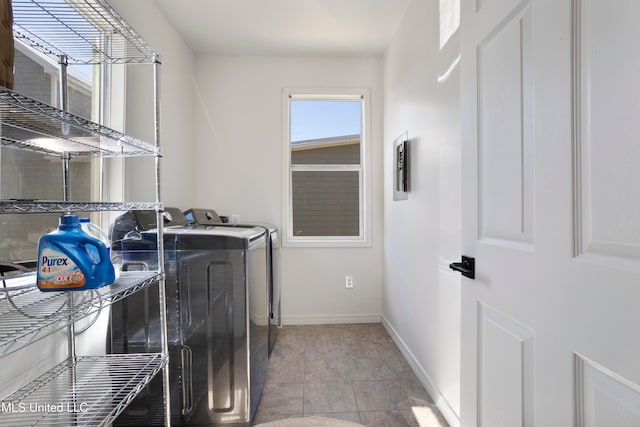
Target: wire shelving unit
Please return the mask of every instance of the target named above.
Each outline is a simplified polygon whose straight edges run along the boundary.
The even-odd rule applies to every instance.
[[[158,224],[157,252],[158,270],[146,272],[123,272],[114,284],[90,291],[42,292],[35,286],[35,275],[24,274],[0,278],[0,358],[12,354],[57,331],[68,329],[68,356],[66,360],[1,400],[0,424],[4,426],[42,425],[93,426],[109,426],[155,375],[161,373],[165,399],[165,426],[170,424],[168,354],[164,278],[163,223],[160,184],[160,123],[159,78],[160,57],[105,0],[13,0],[13,38],[59,63],[60,109],[0,86],[0,146],[36,152],[62,159],[64,200],[0,199],[0,214],[59,213],[134,210],[155,210]],[[154,141],[150,144],[68,112],[66,86],[68,65],[90,65],[147,64],[153,68]],[[77,356],[75,349],[75,323],[100,311],[104,307],[150,286],[158,286],[162,346],[160,353],[126,354],[110,354],[99,356]],[[155,202],[71,201],[69,197],[69,160],[74,157],[155,157]]]
[[[75,292],[73,306],[69,306],[65,292],[41,292],[35,285],[35,274],[24,275],[19,277],[2,280],[9,287],[0,287],[0,357],[5,356],[25,347],[53,333],[78,320],[86,317],[100,310],[105,306],[119,301],[159,280],[159,272],[122,272],[120,278],[111,285],[92,290]],[[11,288],[11,283],[16,281],[26,282],[26,285]]]
[[[61,201],[34,200],[16,199],[0,199],[0,213],[12,214],[33,213],[64,213],[68,212],[107,211],[136,210],[154,210],[161,207],[161,203],[151,202],[87,202],[75,201],[71,202]]]
[[[154,63],[157,54],[143,39],[105,0],[70,0],[66,1],[44,0],[13,0],[14,37],[24,42],[35,49],[57,60],[62,55],[66,56],[70,64],[86,64],[107,63],[111,64],[134,63]]]
[[[44,425],[49,426],[106,426],[111,424],[133,399],[165,365],[166,361],[162,354],[154,353],[76,357],[71,364],[63,362],[6,398],[3,402],[2,426]],[[74,386],[69,387],[69,378],[72,374],[76,378]]]
[[[67,153],[74,157],[112,157],[135,156],[154,156],[159,154],[159,147],[97,124],[78,116],[48,105],[5,88],[0,88],[0,115],[1,119],[0,136],[2,145],[53,155],[60,155]]]

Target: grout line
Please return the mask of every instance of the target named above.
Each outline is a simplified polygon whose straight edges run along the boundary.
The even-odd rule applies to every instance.
[[[304,417],[305,413],[305,396],[306,374],[306,339],[304,345],[303,343],[302,360],[302,415],[300,415]]]
[[[355,403],[359,421],[362,425],[362,419],[360,413],[361,412],[359,408],[358,401],[355,393],[354,384],[354,380],[352,379],[350,379],[350,384],[352,389],[352,393],[353,393]]]

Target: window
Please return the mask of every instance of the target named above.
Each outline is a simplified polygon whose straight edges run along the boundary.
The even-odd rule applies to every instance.
[[[33,152],[17,150],[2,145],[0,149],[0,199],[26,199],[63,200],[62,159]],[[59,106],[59,68],[57,62],[17,39],[14,42],[14,91],[53,106]],[[0,214],[0,260],[14,262],[36,260],[39,237],[57,228],[60,213],[30,214],[27,222],[24,215]],[[103,66],[69,65],[67,71],[68,108],[71,113],[96,122],[105,122],[101,117],[105,113],[102,103],[106,100],[100,78],[106,79],[108,74]],[[98,159],[77,157],[70,160],[70,199],[76,201],[101,200],[100,177],[103,171],[103,163]],[[101,218],[99,214],[92,214],[92,222],[99,222]]]
[[[310,93],[290,90],[285,92],[286,116],[285,148],[286,168],[286,225],[287,231],[285,243],[292,245],[356,245],[367,244],[367,225],[368,217],[365,202],[368,188],[366,184],[367,144],[367,130],[368,92],[364,90],[314,91]]]

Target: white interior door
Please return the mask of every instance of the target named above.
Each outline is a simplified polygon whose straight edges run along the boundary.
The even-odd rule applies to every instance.
[[[471,0],[462,2],[462,88],[463,247],[466,255],[475,257],[476,280],[462,278],[462,311],[461,422],[463,426],[564,426],[623,427],[640,426],[640,166],[640,54],[636,45],[640,37],[640,3],[636,0]]]

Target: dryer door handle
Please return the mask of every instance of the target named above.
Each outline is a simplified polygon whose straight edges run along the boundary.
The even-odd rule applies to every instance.
[[[187,346],[183,346],[181,351],[182,375],[182,415],[189,415],[193,409],[193,386],[192,377],[193,373],[192,356],[192,350]]]

